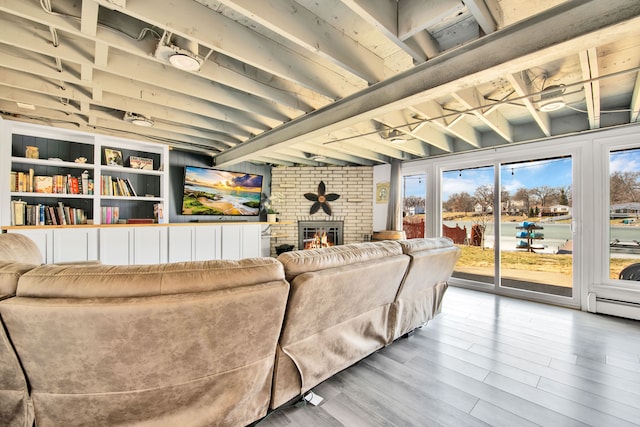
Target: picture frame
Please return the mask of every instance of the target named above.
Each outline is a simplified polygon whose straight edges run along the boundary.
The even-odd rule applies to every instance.
[[[134,169],[149,170],[153,170],[153,160],[149,158],[140,157],[136,156],[129,156],[129,167]]]
[[[107,148],[104,149],[105,159],[105,164],[108,166],[117,166],[122,167],[124,166],[122,154],[120,150],[116,150]]]
[[[389,202],[389,198],[390,184],[389,182],[381,182],[376,184],[376,203],[379,204],[384,204]]]

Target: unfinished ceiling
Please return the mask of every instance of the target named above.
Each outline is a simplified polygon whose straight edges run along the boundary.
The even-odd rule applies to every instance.
[[[548,138],[637,122],[640,105],[640,3],[636,0],[274,0],[266,1],[244,0],[51,0],[31,1],[0,0],[0,111],[5,118],[152,141],[212,155],[218,167],[245,161],[278,165],[371,165],[423,158]]]

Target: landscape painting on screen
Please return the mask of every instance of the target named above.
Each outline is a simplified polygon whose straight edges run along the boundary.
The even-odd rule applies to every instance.
[[[183,215],[255,216],[259,214],[261,198],[263,177],[260,175],[225,171],[200,167],[186,166],[185,171],[182,210]]]

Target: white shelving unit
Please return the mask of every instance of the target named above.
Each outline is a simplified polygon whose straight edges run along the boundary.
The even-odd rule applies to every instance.
[[[30,204],[41,204],[56,207],[59,201],[68,206],[87,210],[87,217],[97,225],[101,224],[101,207],[118,206],[121,218],[154,218],[154,204],[162,204],[165,210],[164,218],[157,220],[161,223],[167,222],[167,207],[169,183],[167,170],[168,162],[168,147],[161,145],[44,126],[1,120],[0,125],[0,201],[0,226],[11,226],[11,200],[22,200]],[[36,176],[70,175],[78,178],[86,169],[94,183],[94,194],[61,194],[55,193],[17,192],[10,188],[10,171],[27,172],[32,168]],[[110,176],[130,180],[138,196],[117,196],[100,194],[100,184],[102,176]],[[124,167],[106,165],[104,152],[105,148],[121,151]],[[135,169],[128,166],[130,156],[149,158],[153,159],[153,170]],[[27,145],[39,147],[39,158],[35,159],[25,157]],[[77,163],[73,160],[80,157],[86,157],[86,163]]]

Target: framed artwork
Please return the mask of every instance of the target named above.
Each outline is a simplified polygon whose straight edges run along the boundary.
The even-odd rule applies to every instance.
[[[383,204],[388,203],[389,199],[390,183],[388,182],[381,182],[376,184],[376,203],[379,204]]]
[[[111,166],[119,166],[123,167],[124,165],[121,151],[107,148],[105,148],[104,151],[105,155],[105,159],[106,165]]]

